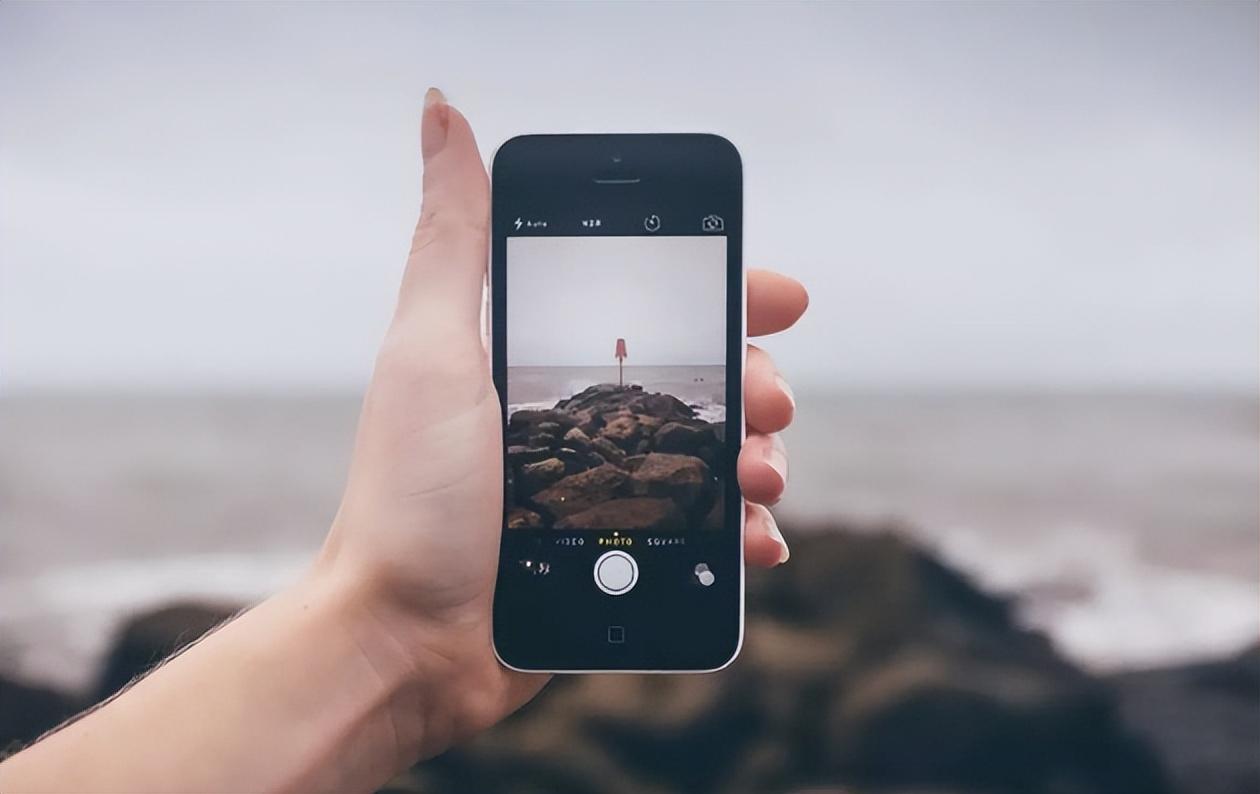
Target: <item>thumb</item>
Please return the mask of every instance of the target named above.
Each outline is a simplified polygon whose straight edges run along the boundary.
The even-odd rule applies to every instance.
[[[426,95],[421,128],[421,147],[424,164],[422,212],[414,235],[400,293],[397,318],[405,323],[420,322],[431,332],[471,334],[479,338],[479,322],[488,249],[489,193],[488,179],[470,125],[460,112],[448,104],[440,90],[431,87]]]

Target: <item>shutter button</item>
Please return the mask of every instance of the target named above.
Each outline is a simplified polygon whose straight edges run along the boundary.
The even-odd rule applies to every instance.
[[[598,558],[594,567],[594,579],[596,584],[604,593],[615,596],[627,593],[636,585],[639,573],[637,563],[627,552],[617,550],[607,552]]]

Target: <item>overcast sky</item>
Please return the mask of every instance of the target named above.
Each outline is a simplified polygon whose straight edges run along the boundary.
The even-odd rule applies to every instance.
[[[720,365],[725,364],[726,336],[726,237],[681,236],[669,237],[511,237],[508,241],[508,366],[606,366],[613,364],[617,338],[626,339],[627,364],[635,366]]]
[[[519,132],[713,130],[738,143],[746,168],[746,259],[800,277],[813,293],[810,315],[797,331],[765,343],[797,381],[855,386],[922,385],[1255,387],[1257,375],[1258,139],[1257,5],[1153,3],[818,4],[274,5],[0,5],[0,387],[360,388],[388,317],[419,201],[418,119],[425,87],[439,84],[473,121],[484,154]]]

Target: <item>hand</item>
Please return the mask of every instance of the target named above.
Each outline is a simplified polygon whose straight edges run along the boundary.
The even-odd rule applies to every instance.
[[[400,667],[424,689],[394,706],[393,721],[400,760],[424,758],[504,717],[536,694],[549,677],[514,672],[501,667],[492,650],[491,610],[502,518],[503,466],[500,407],[479,329],[488,254],[489,184],[470,126],[436,89],[429,89],[422,121],[423,207],[410,252],[396,310],[364,401],[346,492],[317,568],[317,574],[351,584],[358,611],[376,630],[360,633],[360,645],[384,678]],[[791,392],[765,351],[749,346],[744,380],[748,437],[738,461],[738,479],[746,500],[746,561],[770,567],[788,559],[788,549],[767,507],[778,500],[787,482],[787,457],[777,433],[790,423],[795,408]],[[796,281],[769,271],[748,272],[748,334],[769,334],[791,327],[807,306],[806,292]]]
[[[395,316],[366,396],[346,492],[326,544],[309,575],[206,636],[123,692],[0,764],[0,789],[32,792],[371,791],[411,764],[499,720],[534,695],[547,679],[501,668],[492,651],[491,612],[502,512],[502,456],[499,406],[478,327],[487,256],[488,180],[466,120],[431,90],[423,117],[424,201]],[[746,560],[765,567],[787,560],[786,546],[765,506],[778,499],[786,482],[786,456],[776,434],[792,420],[793,400],[765,352],[749,347],[745,386],[748,437],[738,462],[738,478],[747,501]],[[748,273],[749,334],[773,333],[791,326],[806,307],[805,291],[795,281],[763,271]]]

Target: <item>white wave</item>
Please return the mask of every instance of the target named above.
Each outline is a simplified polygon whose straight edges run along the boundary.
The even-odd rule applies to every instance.
[[[17,676],[77,689],[87,686],[120,623],[135,613],[182,599],[240,604],[253,603],[295,581],[311,558],[310,549],[267,554],[251,553],[190,554],[154,559],[122,559],[55,568],[26,577],[9,577],[0,583],[0,637],[22,637],[22,646],[4,648],[7,659]]]
[[[697,418],[710,423],[725,422],[726,411],[725,404],[718,402],[696,402],[689,405],[695,411]],[[508,417],[520,410],[545,410],[554,407],[556,400],[546,401],[525,402],[508,405]]]
[[[1260,637],[1260,583],[1216,572],[1170,567],[1142,558],[1136,536],[1079,525],[1059,525],[1034,534],[1025,532],[1005,542],[991,534],[954,526],[936,537],[934,544],[948,562],[974,575],[986,588],[1019,596],[1021,620],[1046,632],[1064,654],[1090,668],[1099,671],[1180,663],[1231,654],[1253,643]]]
[[[701,402],[694,403],[690,406],[696,413],[697,418],[707,422],[714,423],[724,422],[726,415],[726,408],[725,404],[716,402]]]
[[[548,411],[557,406],[555,400],[540,400],[532,402],[526,402],[508,403],[508,416],[512,416],[516,411]]]
[[[553,408],[557,401],[555,400],[543,401],[525,402],[508,405],[508,417],[520,410],[547,410]]]

